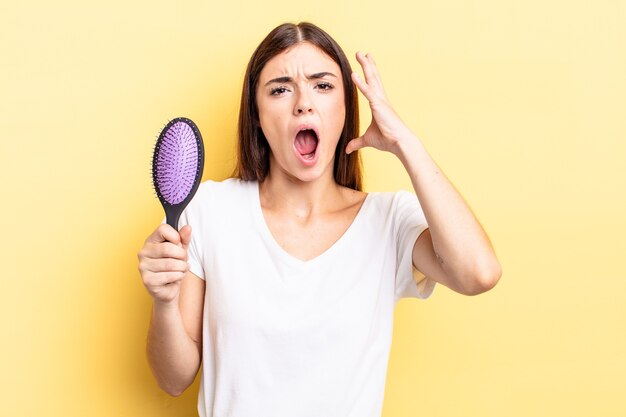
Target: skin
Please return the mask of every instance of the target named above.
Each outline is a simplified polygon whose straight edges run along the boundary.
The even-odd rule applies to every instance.
[[[400,160],[410,177],[416,194],[426,217],[429,227],[417,240],[413,252],[413,263],[417,269],[430,278],[464,295],[475,295],[487,291],[496,285],[501,275],[501,268],[487,235],[463,199],[430,156],[421,142],[408,128],[394,111],[385,93],[381,79],[372,56],[358,51],[356,57],[363,70],[364,78],[353,72],[352,79],[368,101],[372,112],[372,120],[370,125],[362,136],[351,141],[345,151],[349,153],[367,146],[392,153]]]
[[[333,244],[351,224],[365,198],[365,194],[336,185],[332,172],[334,153],[345,118],[344,91],[338,65],[320,50],[305,41],[272,58],[261,72],[257,95],[261,126],[272,150],[269,175],[259,188],[263,213],[267,224],[277,242],[292,256],[304,260],[315,258]],[[418,238],[413,249],[413,262],[416,268],[431,279],[462,294],[473,295],[488,291],[497,283],[501,275],[501,268],[486,234],[463,199],[429,155],[421,142],[398,117],[387,98],[372,56],[359,52],[356,56],[365,77],[352,73],[352,79],[368,101],[372,112],[372,122],[361,137],[353,139],[345,149],[348,153],[364,147],[371,147],[394,154],[407,170],[429,226]],[[193,381],[201,365],[202,323],[205,282],[188,270],[187,251],[191,236],[191,226],[184,226],[179,233],[164,223],[151,234],[138,254],[140,271],[145,285],[154,300],[147,346],[148,359],[160,387],[171,395],[180,395]],[[303,164],[294,148],[295,129],[303,123],[314,126],[319,130],[318,158],[314,164]]]
[[[337,240],[350,225],[365,198],[365,194],[335,184],[333,173],[334,154],[345,120],[344,88],[340,68],[329,56],[313,45],[305,42],[297,45],[276,56],[267,63],[261,72],[256,93],[260,122],[271,149],[269,174],[260,186],[261,205],[266,222],[276,241],[291,255],[302,260],[309,260],[321,254]],[[317,146],[318,160],[314,165],[308,166],[302,163],[294,146],[294,142],[298,127],[304,125],[315,127],[319,134],[319,141]]]

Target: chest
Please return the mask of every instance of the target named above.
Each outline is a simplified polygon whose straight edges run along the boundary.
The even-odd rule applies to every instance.
[[[292,256],[301,260],[307,261],[317,257],[334,245],[345,234],[352,224],[358,211],[358,206],[333,215],[313,216],[307,219],[282,215],[269,211],[264,211],[263,215],[268,228],[276,243]]]

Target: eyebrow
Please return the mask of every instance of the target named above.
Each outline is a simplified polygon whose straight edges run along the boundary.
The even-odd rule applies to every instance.
[[[285,83],[292,82],[294,78],[287,76],[282,76],[284,77],[280,77],[269,80],[265,85],[266,86],[272,83]],[[337,78],[333,73],[327,72],[320,72],[318,73],[312,74],[306,77],[306,78],[310,80],[313,79],[318,79],[323,78],[327,76],[331,76]]]

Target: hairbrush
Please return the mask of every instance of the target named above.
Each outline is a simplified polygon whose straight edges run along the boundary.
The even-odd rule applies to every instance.
[[[152,162],[152,173],[154,189],[165,211],[167,224],[178,230],[178,221],[182,212],[192,199],[198,188],[202,177],[204,162],[204,144],[199,130],[192,120],[182,117],[177,117],[168,122],[161,132],[155,144]]]

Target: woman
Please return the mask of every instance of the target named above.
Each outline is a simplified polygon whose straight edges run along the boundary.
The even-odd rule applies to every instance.
[[[395,304],[402,297],[428,298],[437,282],[468,296],[492,289],[502,272],[487,236],[466,204],[389,104],[371,54],[356,53],[365,78],[353,73],[342,50],[328,34],[310,23],[280,25],[256,49],[246,71],[240,112],[238,169],[235,177],[221,182],[205,181],[181,218],[181,233],[162,223],[138,252],[140,274],[154,301],[147,346],[149,361],[160,386],[171,395],[179,395],[191,384],[203,362],[198,408],[200,416],[380,416]],[[358,149],[368,146],[395,154],[410,175],[417,197],[407,192],[363,194]],[[372,111],[372,122],[363,136],[358,136],[357,88],[366,96]]]

